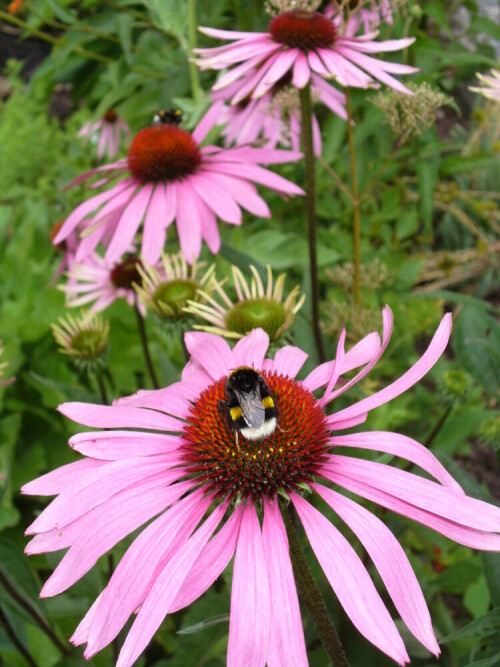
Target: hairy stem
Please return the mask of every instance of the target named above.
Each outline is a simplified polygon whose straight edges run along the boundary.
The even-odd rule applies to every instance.
[[[144,320],[139,310],[136,299],[135,305],[135,309],[138,329],[145,361],[152,383],[155,389],[159,388],[158,380],[154,368],[149,348]]]
[[[313,144],[312,123],[312,105],[310,83],[300,90],[301,126],[302,145],[304,154],[306,178],[306,209],[308,229],[308,238],[312,307],[312,324],[314,337],[320,362],[325,363],[326,355],[320,327],[320,316],[319,312],[320,290],[318,274],[317,249],[316,189],[315,166],[315,160]]]
[[[347,659],[342,645],[327,610],[323,599],[302,551],[294,523],[295,517],[292,505],[288,504],[287,508],[282,508],[282,514],[289,542],[290,555],[295,579],[300,596],[308,611],[314,623],[326,651],[334,667],[348,667]]]

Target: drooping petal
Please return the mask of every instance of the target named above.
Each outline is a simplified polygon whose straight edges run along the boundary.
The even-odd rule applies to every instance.
[[[230,517],[219,532],[213,537],[203,549],[183,583],[172,604],[170,611],[172,613],[189,605],[206,591],[220,575],[229,563],[235,552],[244,507],[241,503],[235,508]]]
[[[374,431],[372,432],[357,433],[346,435],[336,435],[330,439],[331,445],[367,449],[388,453],[406,459],[419,466],[434,477],[445,486],[463,495],[463,490],[434,455],[431,451],[416,441],[404,435],[390,432],[382,432]]]
[[[231,609],[227,661],[228,667],[265,667],[268,654],[271,613],[267,566],[262,541],[261,529],[253,503],[247,502],[241,523],[234,564],[231,597]]]
[[[480,530],[493,531],[500,531],[500,508],[480,500],[472,498],[417,475],[381,463],[350,457],[335,455],[328,458],[328,465],[330,469],[341,475],[370,485],[427,511],[435,513],[454,522]]]
[[[437,656],[441,653],[432,628],[430,615],[420,586],[406,555],[396,538],[380,519],[358,504],[328,488],[316,483],[311,486],[332,508],[357,536],[369,554],[403,620],[414,635],[425,647]]]
[[[182,182],[177,184],[177,195],[178,201],[183,203],[177,207],[177,229],[181,250],[187,262],[191,264],[198,258],[201,251],[201,221],[199,216],[199,212],[193,201],[192,193],[193,189],[189,181],[195,179],[187,177]]]
[[[67,489],[72,487],[77,481],[81,481],[83,476],[89,472],[105,464],[105,461],[87,458],[60,467],[24,485],[21,489],[21,494],[47,496],[56,495],[63,492]]]
[[[279,510],[278,500],[264,499],[264,518],[262,536],[264,551],[266,557],[269,576],[271,607],[270,639],[269,654],[267,661],[268,667],[308,667],[308,662],[301,617],[294,576],[290,559],[288,541],[284,525]]]
[[[402,666],[409,661],[404,645],[397,629],[362,562],[352,547],[339,531],[317,510],[294,492],[291,499],[298,513],[314,552],[340,603],[355,626],[367,639]]]
[[[118,261],[123,254],[129,247],[141,223],[147,209],[153,189],[152,185],[147,184],[142,187],[128,204],[121,216],[115,231],[106,251],[105,259],[111,262]]]
[[[173,417],[150,410],[139,408],[129,409],[118,406],[106,406],[75,402],[62,404],[57,408],[62,414],[76,422],[87,426],[99,428],[139,428],[179,432],[184,429],[184,422]]]
[[[449,312],[443,318],[426,351],[413,367],[397,380],[387,387],[343,410],[332,415],[327,419],[332,426],[338,421],[352,418],[361,413],[368,412],[396,397],[418,382],[434,365],[442,354],[448,342],[451,332],[452,318]]]
[[[323,477],[347,490],[426,526],[461,544],[472,548],[493,551],[500,551],[500,535],[489,532],[467,527],[436,514],[422,509],[367,484],[339,474],[325,467],[320,471]]]
[[[172,559],[157,574],[149,592],[141,607],[124,643],[117,660],[116,667],[130,667],[136,660],[149,643],[169,611],[178,591],[201,551],[219,524],[226,510],[227,504],[223,504],[218,506],[189,540],[183,544]]]
[[[158,572],[187,540],[211,503],[211,498],[203,498],[203,492],[199,490],[193,492],[168,510],[147,527],[135,540],[125,554],[116,568],[103,594],[95,613],[89,633],[87,648],[84,655],[87,659],[106,646],[117,636],[130,616],[144,600],[154,581]]]

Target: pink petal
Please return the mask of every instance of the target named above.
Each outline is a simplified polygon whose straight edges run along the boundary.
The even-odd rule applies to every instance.
[[[350,350],[346,352],[344,358],[342,366],[344,374],[345,373],[369,362],[380,350],[380,339],[377,333],[370,333],[361,340]],[[320,365],[313,370],[302,383],[309,391],[314,391],[320,387],[326,385],[331,376],[335,361],[331,361]]]
[[[338,46],[336,49],[337,53],[341,54],[370,73],[374,77],[389,86],[398,91],[403,93],[412,94],[410,90],[405,86],[385,72],[381,61],[371,58],[349,48]]]
[[[377,54],[383,52],[398,51],[406,48],[415,42],[415,37],[395,40],[387,40],[382,42],[378,41],[370,42],[359,42],[357,38],[351,39],[347,39],[340,37],[337,42],[337,45],[346,47],[368,53],[373,53]]]
[[[175,481],[183,472],[175,470],[169,470],[179,459],[178,454],[168,454],[160,457],[148,457],[144,459],[129,459],[111,462],[96,469],[83,477],[81,481],[62,493],[48,505],[45,509],[26,530],[26,534],[33,534],[39,532],[44,532],[56,527],[60,528],[67,525],[95,507],[106,501],[115,494],[130,486],[142,483],[146,479],[164,471],[165,485]]]
[[[270,625],[271,617],[269,585],[267,567],[260,526],[253,503],[249,501],[245,508],[240,528],[234,563],[231,596],[231,607],[227,661],[228,667],[265,667],[268,655]]]
[[[84,655],[87,659],[106,646],[117,636],[131,615],[144,601],[159,572],[185,542],[210,505],[211,498],[203,498],[203,491],[196,491],[181,500],[149,525],[132,543],[116,568],[104,592],[94,615],[94,619],[89,632],[87,648]]]
[[[186,178],[177,184],[177,196],[179,204],[177,211],[177,229],[181,250],[187,262],[191,264],[198,258],[201,250],[201,223],[198,210],[196,206],[193,202],[192,192],[194,191],[189,182],[196,177],[196,173],[194,176]]]
[[[401,617],[415,637],[429,650],[437,656],[441,653],[434,635],[430,615],[419,584],[406,555],[396,538],[380,519],[367,510],[351,500],[315,482],[312,487],[349,527],[356,535],[367,551],[383,581]]]
[[[424,525],[459,543],[472,548],[493,551],[500,551],[500,535],[463,526],[431,512],[426,511],[367,484],[347,477],[327,469],[323,468],[320,474],[327,479],[349,491]]]
[[[434,477],[442,484],[460,494],[464,494],[463,490],[434,455],[431,451],[416,441],[404,435],[398,433],[373,431],[369,432],[335,436],[330,439],[330,445],[366,449],[384,452],[406,459],[417,465]]]
[[[220,186],[230,192],[233,199],[243,208],[259,217],[270,217],[270,212],[268,207],[264,200],[258,195],[255,186],[251,183],[240,178],[236,178],[219,173],[213,174],[208,170],[204,172],[209,180],[216,179]]]
[[[106,406],[75,402],[61,404],[57,410],[70,419],[86,426],[101,428],[139,428],[179,432],[183,431],[185,423],[173,417],[150,410],[139,408],[131,409],[114,406]]]
[[[269,188],[285,194],[296,195],[303,195],[304,191],[302,189],[286,179],[270,171],[256,165],[251,164],[213,163],[210,167],[211,171],[241,178],[246,178],[259,184],[264,185]]]
[[[294,378],[300,370],[307,359],[308,355],[299,348],[294,346],[285,346],[276,352],[274,359],[273,368],[274,371],[290,378]]]
[[[153,189],[152,185],[147,184],[142,187],[126,207],[118,223],[106,253],[105,257],[106,261],[118,261],[123,253],[127,251],[141,223],[149,203]]]
[[[222,188],[217,182],[215,178],[206,178],[201,171],[190,179],[190,183],[199,196],[205,203],[210,208],[215,212],[218,217],[227,222],[233,224],[240,225],[242,217],[241,210],[232,197],[230,193]]]
[[[259,65],[263,58],[260,54],[245,61],[241,64],[231,69],[219,79],[212,88],[212,92],[216,93],[229,86],[255,67]],[[228,91],[224,91],[225,94]]]
[[[452,318],[449,312],[443,318],[427,350],[416,364],[397,380],[387,387],[347,408],[336,413],[328,418],[329,423],[333,425],[339,420],[350,419],[360,414],[365,413],[391,400],[402,393],[415,384],[434,366],[446,347],[451,333]]]
[[[457,523],[476,529],[490,531],[500,531],[500,508],[479,500],[471,498],[434,482],[405,471],[377,462],[335,455],[329,457],[328,467],[337,473],[368,484],[427,511],[432,512]]]
[[[361,560],[344,536],[317,510],[297,494],[291,493],[291,499],[303,524],[309,541],[318,560],[340,603],[355,626],[368,640],[401,665],[410,661],[398,631]]]
[[[166,486],[163,475],[159,475],[150,481],[116,494],[101,506],[95,508],[80,519],[63,528],[55,528],[58,533],[54,541],[60,540],[61,545],[53,544],[49,547],[50,551],[71,546],[41,591],[41,597],[51,597],[64,591],[86,574],[95,564],[99,558],[113,548],[117,543],[174,502],[194,484],[190,482]]]
[[[60,467],[24,485],[21,489],[21,494],[47,496],[56,495],[70,488],[86,474],[105,464],[105,461],[99,461],[91,458],[87,458]]]
[[[305,87],[309,81],[311,74],[306,55],[301,52],[297,57],[294,65],[292,82],[295,87],[300,89]]]
[[[269,346],[269,337],[266,332],[259,328],[254,330],[243,338],[238,341],[233,349],[233,364],[232,368],[236,368],[239,366],[250,366],[256,369],[261,369],[265,355]]]
[[[267,32],[257,33],[259,32],[242,32],[226,30],[216,29],[208,27],[201,26],[197,28],[200,32],[208,36],[218,39],[236,40],[241,39],[252,39],[256,37],[261,38],[269,36]]]
[[[210,130],[216,125],[220,124],[221,117],[221,113],[224,107],[224,102],[220,101],[215,101],[210,107],[191,134],[192,138],[199,144],[203,141]]]
[[[160,183],[156,185],[147,209],[144,223],[141,253],[145,260],[149,264],[154,264],[159,258],[165,243],[168,216],[166,210],[165,202],[166,198],[164,185]]]
[[[231,350],[227,342],[222,338],[214,334],[199,332],[189,332],[185,334],[185,344],[191,356],[210,376],[214,381],[225,375],[226,375],[233,366],[233,358]]]
[[[308,662],[299,604],[294,576],[290,559],[288,541],[283,521],[281,517],[277,498],[270,500],[266,498],[264,502],[264,517],[262,535],[264,551],[268,567],[271,605],[270,638],[269,654],[267,660],[268,667],[308,667]]]
[[[181,419],[186,419],[190,411],[190,403],[184,396],[180,395],[180,389],[178,385],[183,383],[176,383],[162,389],[154,390],[141,390],[132,396],[119,399],[113,403],[113,407],[122,407],[145,408],[173,415]],[[198,395],[193,392],[190,395],[195,398]]]
[[[69,641],[75,646],[78,646],[87,642],[89,630],[97,608],[104,593],[101,593],[94,602],[76,629]]]
[[[272,65],[254,91],[252,97],[257,98],[261,97],[269,91],[275,83],[281,79],[292,66],[295,60],[299,56],[300,52],[299,49],[292,49],[294,48],[279,52],[278,52],[274,58]]]
[[[52,243],[56,245],[63,241],[75,230],[79,223],[99,207],[100,205],[109,200],[115,195],[114,188],[96,195],[78,206],[74,210],[65,221]],[[123,184],[119,184],[117,187],[120,193],[123,189]]]
[[[137,457],[144,457],[164,454],[178,449],[182,441],[178,436],[130,431],[109,430],[98,432],[86,432],[73,436],[68,443],[74,450],[84,455],[102,459],[102,464],[106,461]]]
[[[170,614],[189,605],[198,598],[211,586],[224,570],[234,555],[240,527],[244,506],[240,503],[233,511],[228,520],[222,528],[208,543],[203,549],[183,583],[170,609]]]
[[[188,541],[182,545],[175,555],[157,575],[127,636],[119,655],[116,667],[130,667],[137,659],[149,643],[163,621],[171,606],[181,586],[197,558],[220,522],[227,508],[227,503],[215,508],[212,513]]]

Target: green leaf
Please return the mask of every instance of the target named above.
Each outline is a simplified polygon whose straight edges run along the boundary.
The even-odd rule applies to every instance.
[[[463,600],[464,607],[471,613],[474,618],[480,618],[486,613],[489,607],[490,600],[487,585],[483,577],[480,578],[480,579],[469,586],[465,593]]]
[[[423,12],[450,37],[452,36],[444,3],[436,2],[429,2],[422,5]]]
[[[481,660],[477,660],[475,656],[472,663],[471,661],[466,667],[497,667],[500,663],[500,652],[488,657]]]
[[[444,159],[441,166],[441,174],[446,175],[452,175],[460,173],[472,171],[499,167],[499,161],[498,156],[490,155],[468,157],[460,156]]]
[[[176,38],[183,49],[187,50],[187,41],[185,37],[187,29],[188,21],[187,2],[180,3],[175,0],[144,0],[144,3],[148,9],[155,25],[166,33]]]
[[[252,276],[249,266],[253,264],[263,280],[266,279],[266,270],[264,266],[245,253],[232,247],[225,243],[221,243],[220,254],[231,263],[239,268],[245,276]]]
[[[434,210],[434,194],[436,185],[438,178],[438,162],[435,160],[425,160],[417,163],[418,186],[420,198],[420,213],[423,221],[426,236],[432,238],[432,225]]]
[[[467,371],[492,395],[500,398],[500,325],[481,308],[474,306],[466,306],[462,311],[455,326],[454,339],[454,349],[457,356]]]
[[[492,603],[496,606],[500,606],[500,553],[484,552],[481,555],[483,562],[486,581]]]
[[[432,292],[420,292],[411,294],[412,299],[442,299],[451,303],[460,303],[473,305],[486,310],[493,310],[493,305],[481,299],[466,294],[462,294],[457,292],[453,292],[449,290],[437,290]]]
[[[444,637],[441,643],[447,643],[451,641],[469,639],[480,639],[494,635],[500,631],[500,608],[496,608],[481,617],[476,619],[470,623],[456,631]]]

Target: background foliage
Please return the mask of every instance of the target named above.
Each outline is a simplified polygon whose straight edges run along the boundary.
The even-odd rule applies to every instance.
[[[192,94],[189,63],[187,3],[170,0],[60,0],[32,0],[13,15],[1,10],[2,36],[15,37],[2,49],[25,59],[27,47],[45,49],[46,57],[25,69],[13,59],[4,64],[0,108],[0,246],[0,333],[14,383],[0,390],[0,466],[4,476],[0,509],[0,632],[0,659],[4,665],[24,667],[28,664],[21,645],[39,667],[84,665],[80,651],[65,642],[106,581],[109,563],[103,558],[89,575],[63,595],[40,602],[38,591],[61,554],[25,558],[23,531],[45,504],[18,492],[22,483],[76,458],[66,443],[74,427],[54,410],[61,401],[76,400],[99,402],[97,387],[59,355],[49,327],[64,311],[64,297],[51,282],[60,260],[50,242],[49,229],[83,199],[84,187],[64,191],[69,180],[94,165],[94,146],[82,143],[75,135],[86,120],[99,117],[112,106],[136,131],[148,124],[157,108],[177,107],[183,110],[187,127],[193,127],[209,104],[208,93]],[[369,417],[371,429],[399,430],[430,446],[472,496],[500,502],[498,457],[500,425],[500,329],[498,318],[500,199],[500,113],[468,90],[476,72],[496,66],[500,26],[480,12],[476,0],[408,3],[392,26],[382,26],[382,38],[415,35],[416,42],[403,57],[421,70],[412,80],[429,83],[453,99],[439,111],[436,125],[392,154],[397,142],[381,110],[372,103],[373,93],[359,91],[354,95],[355,135],[362,200],[362,253],[365,270],[362,319],[352,331],[350,279],[352,204],[322,163],[318,167],[319,236],[323,318],[329,356],[333,356],[341,326],[350,326],[352,344],[362,333],[380,327],[380,307],[388,302],[395,314],[395,336],[379,367],[357,388],[358,398],[386,384],[414,363],[444,311],[454,309],[453,346],[419,386]],[[500,664],[500,554],[481,555],[389,513],[383,517],[405,548],[420,581],[442,646],[441,667],[486,667]],[[247,272],[248,262],[288,272],[288,288],[299,282],[308,293],[307,253],[302,202],[290,203],[266,192],[273,222],[246,218],[241,228],[223,228],[223,252],[217,260],[219,271],[228,273],[229,259]],[[226,572],[217,585],[186,611],[169,617],[138,664],[157,667],[225,664],[230,575]],[[110,365],[115,379],[115,398],[148,385],[132,310],[117,302],[106,313],[111,323]],[[260,0],[198,1],[198,24],[242,30],[265,28],[268,19]],[[363,640],[340,611],[318,565],[308,553],[353,667],[389,665],[389,661]],[[345,182],[350,180],[345,122],[318,107],[324,142],[323,158]],[[162,385],[177,380],[183,363],[181,348],[147,322]],[[307,301],[293,328],[294,341],[310,353],[309,367],[315,363],[307,311]],[[312,667],[322,667],[327,661],[307,616],[303,617]],[[401,628],[414,665],[423,667],[437,662]],[[304,183],[304,165],[283,165],[281,173],[297,183]],[[103,667],[114,663],[110,647],[88,663]],[[208,92],[213,79],[210,72],[201,74],[201,88]],[[48,635],[46,626],[53,628],[60,646]],[[113,550],[117,560],[126,545]],[[201,35],[198,44],[210,45]]]

